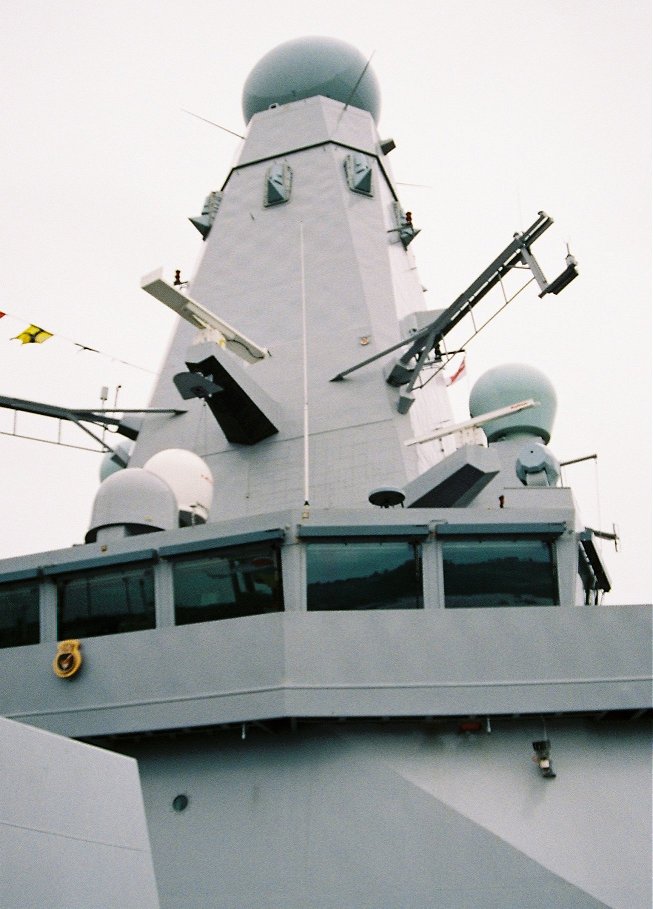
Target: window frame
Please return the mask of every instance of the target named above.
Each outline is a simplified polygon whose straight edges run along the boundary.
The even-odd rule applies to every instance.
[[[352,612],[401,611],[423,610],[427,607],[424,580],[424,553],[423,540],[411,535],[388,535],[375,532],[369,534],[345,536],[339,534],[320,536],[316,534],[305,535],[304,556],[304,591],[306,612],[331,612],[335,611]],[[393,544],[403,543],[413,548],[413,562],[415,566],[415,606],[374,606],[337,609],[311,607],[309,595],[309,552],[319,546],[375,545]],[[356,579],[343,578],[342,582]]]
[[[170,566],[172,594],[173,627],[181,627],[215,621],[224,621],[235,618],[282,613],[286,611],[284,591],[283,572],[282,545],[279,532],[271,533],[264,536],[254,534],[230,539],[239,541],[235,544],[225,545],[223,540],[219,541],[217,547],[215,539],[212,546],[188,548],[183,550],[176,548],[174,552],[167,554],[166,561]],[[277,582],[274,595],[277,608],[258,612],[248,612],[180,622],[177,615],[177,599],[175,587],[175,566],[180,565],[198,563],[212,557],[223,560],[231,554],[234,559],[240,554],[243,558],[250,554],[262,553],[264,549],[273,554],[275,562],[274,569]],[[218,608],[222,604],[217,604],[214,608]]]
[[[56,619],[57,639],[80,638],[86,639],[142,631],[154,630],[157,626],[156,603],[155,560],[146,558],[130,558],[122,560],[114,560],[109,564],[105,563],[89,568],[87,563],[75,571],[63,571],[49,572],[55,585]],[[87,633],[82,630],[78,631],[70,629],[64,632],[64,623],[63,612],[65,605],[62,601],[62,589],[68,582],[72,581],[100,579],[105,576],[119,574],[128,574],[144,570],[149,572],[150,580],[151,606],[142,612],[143,616],[151,614],[151,620],[143,626],[130,629],[121,629],[96,633]],[[66,622],[74,623],[74,619],[70,619]]]
[[[558,535],[551,532],[536,532],[533,528],[529,528],[530,532],[515,532],[516,526],[521,529],[522,525],[504,525],[501,532],[489,532],[484,528],[482,532],[470,532],[438,533],[438,558],[441,586],[442,608],[449,609],[480,608],[532,608],[539,605],[544,608],[560,607],[561,603],[556,541]],[[478,606],[461,606],[447,605],[445,558],[445,545],[457,542],[497,543],[502,542],[508,544],[528,541],[539,542],[548,544],[550,553],[551,582],[554,602],[543,604],[518,603],[493,605],[481,602]]]
[[[11,595],[16,589],[21,590],[31,588],[35,594],[34,603],[30,603],[28,608],[34,608],[36,615],[35,623],[33,621],[25,622],[24,615],[22,624],[29,626],[35,625],[36,631],[35,640],[17,640],[12,643],[3,643],[0,636],[0,649],[6,649],[15,647],[30,646],[41,643],[40,598],[40,582],[36,572],[22,573],[17,571],[13,580],[7,581],[3,578],[3,582],[0,586],[0,594],[7,592]],[[8,635],[12,626],[8,626]]]

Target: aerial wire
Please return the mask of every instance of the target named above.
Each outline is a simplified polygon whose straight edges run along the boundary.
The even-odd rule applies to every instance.
[[[595,494],[596,498],[597,516],[598,529],[602,529],[601,501],[600,494],[600,486],[598,466],[598,457],[594,459]],[[602,553],[602,539],[598,538],[598,544],[599,552]]]
[[[47,332],[55,339],[59,339],[72,344],[76,347],[80,353],[85,351],[97,354],[112,361],[150,374],[156,377],[160,377],[161,373],[120,358],[112,354],[79,342],[58,332]],[[2,316],[18,322],[28,322],[35,324],[29,319],[4,311]],[[42,330],[47,331],[47,329]]]
[[[501,307],[492,315],[477,329],[475,321],[472,317],[472,320],[475,330],[463,343],[458,345],[459,349],[456,353],[465,352],[468,344],[489,324],[531,283],[536,279],[532,277],[524,284],[509,298],[506,295],[502,279],[499,281],[505,301]],[[455,354],[453,351],[449,356],[449,360],[440,364],[430,376],[422,383],[425,385],[438,375],[445,367]],[[470,310],[466,315],[472,315]]]
[[[241,139],[245,139],[244,136],[207,118],[201,116],[193,112],[183,108],[181,108],[182,112],[194,117],[216,127],[225,132]]]

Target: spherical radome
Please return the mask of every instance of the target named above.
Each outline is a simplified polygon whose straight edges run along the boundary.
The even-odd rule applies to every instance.
[[[160,530],[169,530],[178,527],[177,504],[173,491],[162,479],[140,468],[127,468],[111,474],[102,482],[95,496],[89,530],[84,538],[87,543],[96,541],[99,530],[115,526],[125,526],[130,528],[132,533],[141,533]]]
[[[370,67],[365,68],[368,62],[361,52],[341,40],[324,37],[304,37],[285,42],[267,53],[250,72],[243,89],[242,104],[244,117],[247,123],[254,114],[266,110],[272,105],[281,105],[319,95],[325,96],[363,110],[367,110],[377,123],[380,110],[380,92],[377,79]]]
[[[210,469],[204,460],[194,452],[184,449],[164,449],[149,458],[144,466],[145,470],[159,477],[169,485],[176,497],[180,513],[180,520],[182,524],[201,522],[207,522],[213,498],[213,477]]]
[[[547,376],[539,370],[527,364],[505,364],[489,370],[478,379],[471,390],[469,402],[470,415],[474,417],[528,399],[533,399],[541,405],[490,421],[482,426],[490,442],[495,441],[502,437],[521,433],[538,435],[545,443],[549,442],[555,417],[557,402],[555,390]]]
[[[114,445],[114,449],[106,452],[102,459],[99,472],[100,476],[100,481],[102,482],[114,473],[124,468],[125,464],[120,463],[119,458],[127,464],[134,447],[134,443],[130,440],[122,440]]]

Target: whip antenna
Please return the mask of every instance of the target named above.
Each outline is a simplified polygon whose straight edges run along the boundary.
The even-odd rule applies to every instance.
[[[181,108],[182,112],[194,117],[218,128],[225,132],[242,139],[246,138],[244,136],[221,125],[213,121],[201,116],[194,113],[186,109]]]
[[[334,135],[337,130],[342,118],[348,107],[368,69],[372,59],[374,57],[375,51],[373,51],[362,70],[340,114],[334,130]]]

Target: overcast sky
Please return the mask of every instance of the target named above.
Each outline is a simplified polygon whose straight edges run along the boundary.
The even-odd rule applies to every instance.
[[[269,49],[290,38],[310,34],[340,37],[372,57],[382,94],[380,132],[398,143],[389,160],[398,182],[403,203],[422,232],[412,245],[432,309],[447,306],[542,208],[556,222],[534,249],[549,279],[563,269],[567,241],[579,262],[580,277],[559,296],[540,300],[530,287],[468,348],[468,379],[454,386],[456,415],[463,419],[470,386],[486,369],[504,362],[529,362],[547,373],[558,392],[558,413],[550,447],[562,461],[596,453],[599,459],[566,469],[565,480],[575,488],[585,524],[610,530],[615,521],[622,537],[619,555],[607,543],[603,551],[615,588],[606,603],[651,601],[651,458],[650,12],[648,0],[518,0],[414,0],[403,8],[389,0],[298,2],[156,0],[1,0],[0,63],[2,73],[0,166],[2,277],[0,333],[0,394],[74,406],[99,406],[102,385],[124,407],[145,406],[177,317],[139,289],[140,277],[160,265],[192,277],[203,243],[186,217],[199,214],[206,193],[223,185],[240,140],[183,113],[183,107],[241,133],[241,88],[250,70]],[[83,539],[98,481],[99,455],[0,435],[0,557],[66,546]],[[32,321],[55,334],[46,344],[23,346],[10,339]],[[16,431],[56,437],[56,423],[20,416]],[[13,414],[0,409],[0,431],[12,432]],[[63,439],[85,445],[83,434],[66,429]],[[74,342],[103,352],[83,351]]]

